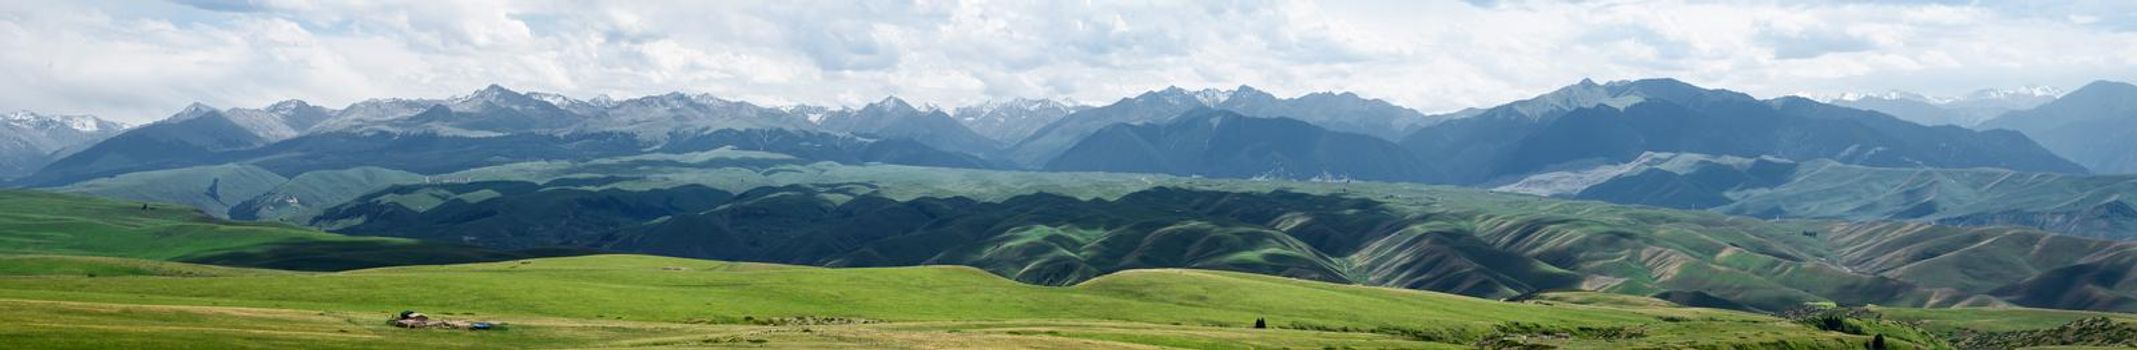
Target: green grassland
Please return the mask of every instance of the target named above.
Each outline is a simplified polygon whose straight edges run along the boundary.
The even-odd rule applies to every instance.
[[[1801,323],[1751,313],[1687,307],[1643,296],[1679,292],[1758,304],[1762,310],[1807,302],[1972,308],[1944,309],[1878,308],[1924,326],[1855,321],[1907,348],[1938,346],[1919,331],[2040,329],[2054,326],[2055,312],[2012,307],[1991,292],[2011,286],[2057,287],[2026,276],[2106,261],[2131,246],[2049,236],[2035,231],[1761,220],[1710,213],[1549,199],[1416,184],[1218,180],[1138,174],[1034,173],[804,162],[777,155],[717,150],[705,153],[503,165],[418,180],[408,174],[371,168],[309,173],[243,185],[264,193],[234,207],[272,222],[342,211],[328,226],[384,225],[399,233],[424,228],[425,221],[390,221],[381,216],[495,212],[539,215],[454,216],[432,241],[338,235],[281,223],[229,222],[176,206],[17,191],[0,195],[0,303],[11,304],[0,339],[29,348],[137,348],[179,343],[208,348],[429,348],[725,347],[768,348],[1463,348],[1502,337],[1563,348],[1860,348],[1868,335],[1815,330]],[[620,255],[544,258],[578,251],[503,251],[453,244],[484,230],[522,234],[573,233],[548,224],[636,218],[543,208],[635,208],[640,202],[691,208],[690,212],[645,218],[628,238],[773,238],[849,249],[803,266]],[[515,325],[506,332],[404,331],[383,326],[384,316],[404,309]],[[198,186],[134,180],[95,187],[168,196],[197,203]],[[673,200],[717,190],[739,199],[712,207]],[[1608,292],[1549,293],[1517,303],[1493,300],[1556,287]],[[1943,235],[1997,244],[1955,247]],[[2058,246],[2058,257],[2016,247]],[[1258,317],[1278,329],[1247,328]],[[1976,317],[2007,317],[2014,322],[1975,322]],[[871,320],[860,324],[820,324],[825,320]],[[917,220],[955,212],[963,219]],[[1621,340],[1593,334],[1639,333]],[[1977,269],[1993,276],[1964,278]],[[708,234],[715,226],[736,235]]]
[[[592,185],[503,181],[401,186],[357,198],[320,216],[320,225],[345,233],[473,242],[506,250],[562,244],[618,251],[715,259],[831,266],[967,265],[1029,283],[1068,284],[1122,269],[1180,267],[1251,272],[1327,281],[1440,291],[1499,299],[1539,290],[1580,289],[1643,296],[1672,292],[1697,292],[1737,304],[1772,312],[1805,302],[1934,307],[2011,305],[1998,291],[2070,289],[2053,278],[2005,289],[2060,268],[2090,264],[2104,270],[2122,265],[2111,256],[2137,252],[2137,245],[2063,236],[2022,229],[1929,227],[1788,220],[1770,221],[1711,213],[1540,198],[1413,184],[1213,180],[1157,177],[1113,183],[1124,174],[1037,174],[960,170],[924,171],[883,166],[825,166],[814,173],[834,180],[795,181],[772,187],[707,183],[638,187],[656,180],[620,180]],[[1081,175],[1097,179],[1083,190],[995,197],[1029,190],[988,187],[1023,175],[1034,183],[1073,183]],[[2117,309],[2130,297],[2105,291],[2096,297],[2022,300],[2028,306]],[[970,196],[935,196],[956,191],[945,184],[968,184]],[[764,170],[774,178],[804,176],[805,172]],[[2036,243],[2061,247],[2051,254],[2029,248]],[[1965,248],[1960,241],[1997,243]]]
[[[536,348],[1175,349],[1353,348],[1358,349],[1459,349],[1493,341],[1576,349],[1674,348],[1757,349],[1855,349],[1869,336],[1817,330],[1802,323],[1752,313],[1687,307],[1635,296],[1581,292],[1549,293],[1524,301],[1502,301],[1425,291],[1312,281],[1247,273],[1184,269],[1132,269],[1061,286],[1022,284],[976,268],[957,266],[834,268],[628,255],[598,255],[441,264],[432,255],[469,247],[431,245],[395,239],[349,237],[281,225],[233,223],[182,210],[142,210],[139,203],[30,192],[5,192],[0,227],[10,245],[0,256],[0,309],[0,347],[41,349],[226,348]],[[284,252],[280,247],[315,241],[361,243],[372,251],[363,257],[401,265],[329,272],[224,267],[184,262],[236,252]],[[505,322],[502,331],[402,330],[384,325],[387,315],[411,309],[450,319]],[[1939,310],[1879,309],[1889,314],[1926,319],[1955,319]],[[1895,349],[1932,348],[1940,343],[1894,338]],[[1266,319],[1272,329],[1251,329],[1254,319]]]
[[[81,276],[92,277],[147,276],[210,277],[285,274],[290,272],[277,270],[227,267],[160,261],[104,257],[51,255],[0,255],[0,276]]]
[[[812,162],[768,152],[716,151],[506,164],[426,177],[378,168],[323,170],[293,175],[278,184],[246,184],[265,192],[232,208],[231,216],[323,228],[351,234],[404,237],[512,249],[564,246],[712,259],[834,266],[968,265],[1030,283],[1069,284],[1121,269],[1179,267],[1255,272],[1335,282],[1422,289],[1498,299],[1541,290],[1580,289],[1639,296],[1667,294],[1692,300],[1719,299],[1702,305],[1773,311],[1803,302],[1934,307],[2025,306],[2137,311],[2137,278],[2084,285],[2070,276],[2137,266],[2137,245],[2074,238],[2021,229],[1928,227],[1801,220],[1764,220],[1713,213],[1542,198],[1461,188],[1400,183],[1224,180],[1144,174],[1048,173]],[[174,196],[142,199],[191,203],[203,200],[201,183],[132,181],[120,176],[71,187]],[[226,166],[167,170],[217,176],[225,189],[244,179]],[[727,248],[780,243],[817,244],[742,251]],[[2036,245],[2058,246],[2056,255],[2029,248]],[[2097,291],[2080,295],[2055,294],[2060,289]]]
[[[832,269],[619,255],[604,255],[453,265],[373,269],[335,273],[294,273],[184,277],[152,276],[103,277],[57,276],[0,277],[0,304],[9,304],[11,321],[39,324],[4,340],[35,348],[114,347],[188,340],[211,344],[271,347],[278,345],[388,347],[397,344],[440,344],[452,347],[647,346],[698,345],[735,335],[736,345],[937,347],[951,340],[978,347],[1020,348],[1061,341],[1064,348],[1148,345],[1172,348],[1242,348],[1263,344],[1271,347],[1460,348],[1505,322],[1527,322],[1562,327],[1641,327],[1649,336],[1627,340],[1569,339],[1556,341],[1561,346],[1599,348],[1639,345],[1700,344],[1818,348],[1861,342],[1861,337],[1817,331],[1778,319],[1731,311],[1685,308],[1631,308],[1503,302],[1428,292],[1322,283],[1248,274],[1190,270],[1141,270],[1108,275],[1076,286],[1054,287],[1021,284],[965,267]],[[423,310],[443,317],[508,322],[511,329],[497,332],[409,331],[384,328],[382,318],[400,309]],[[868,324],[758,325],[752,321],[806,317],[872,320]],[[1435,343],[1372,329],[1403,330],[1449,336]],[[1306,329],[1254,330],[1247,327],[1258,317],[1277,327]]]
[[[1958,308],[1936,309],[1896,308],[1873,308],[1891,319],[1920,322],[1923,329],[1935,332],[1953,332],[1965,330],[2000,332],[2052,328],[2081,318],[2105,317],[2119,321],[2137,323],[2137,315],[2125,313],[2116,313],[2020,308]]]
[[[299,270],[332,270],[423,263],[444,263],[500,260],[546,255],[541,252],[507,253],[457,245],[429,243],[403,239],[347,236],[279,224],[233,222],[209,217],[191,208],[170,204],[149,204],[30,191],[0,191],[0,254],[93,256],[210,263],[219,265]],[[13,260],[21,267],[36,263],[26,260]],[[98,269],[127,269],[142,268],[105,266]]]

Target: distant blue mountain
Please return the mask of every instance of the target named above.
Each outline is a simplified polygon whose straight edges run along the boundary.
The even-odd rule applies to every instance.
[[[1056,171],[1097,171],[1154,173],[1232,178],[1262,178],[1335,180],[1344,179],[1427,182],[1440,180],[1440,171],[1390,141],[1363,135],[1330,131],[1295,119],[1250,117],[1226,110],[1196,109],[1163,123],[1115,124],[1093,133],[1047,163],[1044,169]]]
[[[1418,130],[1400,141],[1404,147],[1447,170],[1453,183],[1473,184],[1508,181],[1529,174],[1563,168],[1628,162],[1647,152],[1681,152],[1749,157],[1772,156],[1795,160],[1832,159],[1843,163],[1893,167],[1930,167],[1953,168],[1992,167],[2038,172],[2083,173],[2086,169],[2054,155],[2021,134],[2005,131],[1975,131],[1952,126],[1930,127],[1907,122],[1879,113],[1835,106],[1797,97],[1760,100],[1738,92],[1702,88],[1671,79],[1653,79],[1602,84],[1584,81],[1532,99],[1518,101]]]
[[[2007,129],[2022,132],[2048,148],[2096,172],[2122,174],[2137,173],[2137,85],[2107,81],[2096,81],[2051,102],[2032,109],[2012,112],[1984,123],[1980,129]]]
[[[1029,167],[1041,167],[1086,136],[1114,124],[1163,122],[1192,110],[1206,108],[1232,111],[1247,116],[1288,118],[1303,121],[1327,130],[1367,135],[1395,141],[1405,132],[1438,121],[1421,113],[1380,100],[1364,98],[1352,93],[1313,93],[1294,98],[1280,98],[1247,85],[1229,91],[1209,89],[1192,91],[1176,87],[1148,92],[1104,106],[1082,110],[1062,117],[1009,147],[1006,153],[1007,160]]]
[[[18,185],[55,186],[132,172],[229,163],[252,164],[290,177],[303,171],[372,166],[422,173],[437,173],[505,163],[538,160],[572,160],[656,152],[691,152],[722,148],[779,152],[811,160],[857,163],[873,162],[952,167],[993,167],[975,154],[994,150],[992,141],[972,133],[940,112],[922,113],[905,104],[840,111],[852,117],[836,122],[847,133],[827,131],[796,112],[701,96],[669,94],[622,101],[578,101],[554,95],[521,93],[493,85],[461,97],[443,100],[385,99],[360,102],[342,110],[329,110],[294,101],[279,103],[264,110],[240,109],[221,110],[197,104],[163,121],[132,129],[55,161],[35,173],[15,181]],[[957,146],[956,152],[932,145]]]

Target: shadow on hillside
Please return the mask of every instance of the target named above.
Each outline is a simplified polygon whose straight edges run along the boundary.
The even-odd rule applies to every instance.
[[[377,241],[316,241],[269,244],[241,251],[223,252],[180,258],[179,261],[215,265],[305,271],[338,271],[395,266],[452,264],[486,262],[536,258],[588,255],[602,253],[594,250],[571,248],[551,248],[510,251],[499,251],[457,244]]]

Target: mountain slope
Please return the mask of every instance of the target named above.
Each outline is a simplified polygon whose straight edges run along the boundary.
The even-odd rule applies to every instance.
[[[588,116],[584,124],[576,127],[575,133],[622,132],[638,135],[641,139],[664,141],[670,136],[702,134],[724,129],[761,129],[818,130],[816,126],[804,119],[782,110],[757,106],[746,102],[724,100],[708,95],[687,95],[679,93],[670,93],[599,104],[576,102],[578,112]]]
[[[1904,220],[1962,226],[2017,226],[2087,237],[2126,240],[2137,239],[2137,201],[2137,177],[2112,175],[2077,175],[2022,172],[1998,169],[1948,169],[1868,167],[1823,160],[1799,162],[1770,157],[1752,158],[1690,154],[1649,153],[1629,163],[1539,174],[1497,189],[1502,191],[1688,209],[1699,209],[1764,218],[1810,218],[1856,220]]]
[[[1846,107],[1881,112],[1909,122],[1931,126],[1951,125],[1971,128],[2009,112],[2033,108],[2053,100],[2063,93],[2058,89],[2048,87],[2031,86],[2021,89],[1984,89],[1954,98],[1936,98],[1913,93],[1894,91],[1877,94],[1847,94],[1824,101],[1830,104]]]
[[[1985,129],[2007,129],[2019,131],[2037,140],[2044,146],[2096,172],[2120,174],[2137,173],[2137,148],[2137,126],[2137,85],[2107,81],[2096,81],[2053,101],[2032,109],[2012,112],[1980,125]]]
[[[83,182],[51,189],[59,192],[85,194],[100,197],[153,202],[174,203],[190,206],[210,216],[227,218],[230,208],[267,192],[288,179],[259,167],[232,164],[137,172]]]
[[[1227,110],[1250,116],[1287,118],[1299,120],[1333,131],[1367,135],[1386,140],[1399,140],[1405,133],[1437,121],[1419,112],[1376,99],[1368,99],[1349,92],[1316,92],[1292,98],[1280,98],[1248,86],[1240,86],[1232,91],[1222,102],[1210,107]]]
[[[677,166],[653,174],[708,173],[706,177],[610,181],[488,182],[399,186],[333,207],[313,222],[345,233],[439,239],[508,248],[563,246],[698,257],[835,266],[968,265],[1032,283],[1064,284],[1127,268],[1196,267],[1497,297],[1554,289],[1594,290],[1768,310],[1785,309],[1804,302],[1928,306],[2008,305],[1998,290],[2059,268],[2088,264],[2060,256],[2110,256],[2129,245],[2059,235],[2054,250],[1970,250],[1969,261],[2032,260],[2016,272],[1967,278],[1968,265],[1917,264],[1922,268],[1867,270],[1887,260],[1844,260],[1886,253],[1905,261],[1933,259],[1932,246],[1880,245],[1923,241],[1882,239],[1928,228],[1966,231],[1977,240],[2037,241],[2047,233],[2015,229],[1972,230],[1935,226],[1852,226],[1816,221],[1763,221],[1717,214],[1553,200],[1396,183],[1334,183],[1197,179],[1157,175],[1024,173],[926,168],[768,165],[753,171],[716,164],[632,163],[633,172]],[[1042,183],[1092,181],[1090,185],[1042,192]],[[975,179],[999,175],[1025,179],[995,183]],[[2084,281],[2046,280],[2037,289]],[[728,199],[710,202],[681,201],[676,198]],[[598,172],[615,178],[630,173]]]
[[[18,111],[0,115],[0,179],[9,179],[30,174],[57,158],[62,157],[80,148],[124,131],[128,127],[122,124],[84,115],[46,115],[25,111]]]
[[[431,175],[485,166],[537,160],[579,160],[656,152],[686,153],[728,147],[786,153],[814,160],[860,163],[875,162],[954,167],[991,167],[990,163],[971,155],[941,150],[922,144],[933,137],[876,139],[820,132],[783,111],[705,98],[658,96],[608,104],[610,113],[593,116],[576,115],[543,100],[493,85],[470,95],[446,101],[406,100],[371,100],[336,112],[288,101],[263,110],[242,109],[223,111],[197,105],[165,121],[130,130],[58,161],[19,182],[32,186],[59,186],[127,173],[224,164],[246,164],[287,176],[318,170],[331,170],[370,166]],[[937,113],[931,118],[963,131],[961,127]],[[770,126],[756,129],[733,129],[744,126]]]
[[[1088,108],[1088,106],[1073,105],[1046,99],[1027,99],[1019,98],[1006,101],[993,101],[981,104],[956,108],[951,114],[952,117],[975,132],[988,137],[1002,144],[1012,144],[1029,136],[1040,128],[1056,121],[1069,114]]]
[[[1229,111],[1202,109],[1188,112],[1162,124],[1116,124],[1095,132],[1047,163],[1044,169],[1055,171],[1097,171],[1155,173],[1233,178],[1350,179],[1389,181],[1431,181],[1439,177],[1435,168],[1413,157],[1393,143],[1368,136],[1329,131],[1308,123],[1290,119],[1249,117]]]
[[[1768,155],[1797,160],[1829,158],[1852,164],[1917,167],[1996,167],[2047,172],[2084,172],[2082,168],[2057,157],[2018,134],[1998,131],[1978,132],[1955,127],[1924,127],[1872,112],[1843,108],[1791,96],[1762,102],[1742,93],[1704,89],[1667,78],[1598,84],[1587,81],[1545,95],[1492,108],[1471,117],[1449,121],[1419,130],[1405,138],[1401,144],[1423,157],[1444,164],[1457,184],[1507,181],[1536,172],[1627,162],[1646,152],[1686,152],[1750,157]]]
[[[1214,98],[1215,91],[1211,90],[1199,95],[1176,87],[1163,90],[1148,92],[1110,104],[1069,114],[1035,131],[1028,137],[1009,147],[1006,155],[1009,160],[1029,168],[1041,167],[1083,138],[1101,129],[1114,124],[1160,122],[1194,109],[1207,107],[1204,97]]]
[[[907,139],[938,149],[975,155],[990,155],[999,151],[1000,145],[995,141],[979,134],[939,110],[920,110],[902,100],[891,97],[856,110],[843,110],[833,111],[823,116],[819,123],[824,129],[867,137],[887,139]]]
[[[1241,86],[1231,91],[1209,89],[1192,91],[1174,87],[1148,92],[1107,105],[1071,113],[1040,129],[1010,147],[1008,154],[1010,160],[1034,169],[1040,167],[1092,133],[1114,124],[1155,123],[1164,122],[1191,110],[1205,108],[1233,111],[1247,116],[1301,120],[1328,130],[1374,136],[1394,141],[1403,132],[1437,121],[1418,112],[1375,99],[1368,99],[1349,93],[1315,93],[1293,98],[1279,98],[1248,86]]]
[[[221,111],[204,105],[194,104],[165,120],[131,129],[94,144],[68,156],[54,161],[36,173],[23,179],[26,183],[53,185],[71,183],[75,180],[116,175],[131,172],[174,168],[209,164],[198,161],[199,155],[261,146],[294,136],[296,132],[283,116],[261,110],[243,110]]]

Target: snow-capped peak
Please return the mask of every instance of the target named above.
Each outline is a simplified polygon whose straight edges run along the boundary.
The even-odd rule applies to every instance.
[[[587,102],[596,106],[605,107],[603,108],[614,107],[619,102],[607,94],[600,94],[586,101]]]
[[[541,92],[529,92],[524,94],[531,98],[555,105],[562,106],[580,104],[584,102],[560,94]]]
[[[517,95],[524,96],[524,95],[496,84],[491,84],[482,89],[473,92],[468,95],[456,97],[450,100],[456,104],[483,101],[495,101],[500,99]]]
[[[1967,95],[1967,99],[1997,99],[2014,98],[2037,97],[2059,97],[2066,92],[2056,87],[2036,85],[2028,85],[2020,88],[2010,89],[1984,89],[1975,91]]]
[[[15,121],[24,121],[46,119],[51,117],[25,110],[10,112],[0,116],[0,120]]]
[[[1183,102],[1189,102],[1198,103],[1205,106],[1215,106],[1224,102],[1232,95],[1231,91],[1220,90],[1212,88],[1191,91],[1177,86],[1170,86],[1165,89],[1148,93],[1143,96],[1156,96],[1175,101],[1176,98],[1184,98],[1188,100]]]
[[[1852,101],[1875,100],[1903,100],[1933,103],[1948,103],[1954,99],[1949,98],[1933,97],[1917,93],[1898,90],[1889,90],[1884,92],[1872,93],[1850,92],[1840,94],[1825,100],[1830,101]]]
[[[1232,94],[1228,92],[1211,88],[1213,89],[1205,89],[1193,92],[1192,95],[1202,104],[1208,106],[1215,106],[1226,101]]]
[[[1001,110],[1031,110],[1061,108],[1065,108],[1073,104],[1046,99],[1035,99],[1019,97],[1005,100],[990,100],[956,109],[961,111],[982,112]]]
[[[129,126],[123,123],[108,121],[89,115],[46,115],[24,110],[11,112],[0,116],[0,121],[4,121],[8,124],[35,129],[50,129],[54,127],[62,127],[83,132],[95,132],[113,129],[123,129]]]
[[[279,114],[290,114],[302,108],[311,107],[308,103],[301,100],[292,99],[278,102],[270,105],[265,109],[267,111]]]
[[[1969,101],[2056,98],[2066,92],[2058,88],[2038,85],[2028,85],[2020,88],[2006,89],[1982,89],[1960,96],[1933,96],[1912,92],[1897,90],[1873,93],[1851,92],[1836,94],[1798,94],[1796,95],[1829,102],[1851,102],[1867,100],[1897,100],[1914,101],[1940,105]]]
[[[868,110],[872,109],[879,110],[899,111],[906,110],[918,110],[907,102],[895,96],[888,96],[882,100],[866,105],[861,109]]]
[[[698,103],[713,106],[725,106],[734,103],[733,101],[717,97],[709,93],[697,93],[699,94],[688,95],[690,99]]]
[[[166,119],[172,121],[186,120],[205,115],[219,112],[219,110],[211,106],[206,105],[202,103],[196,102],[190,104],[179,112]]]

